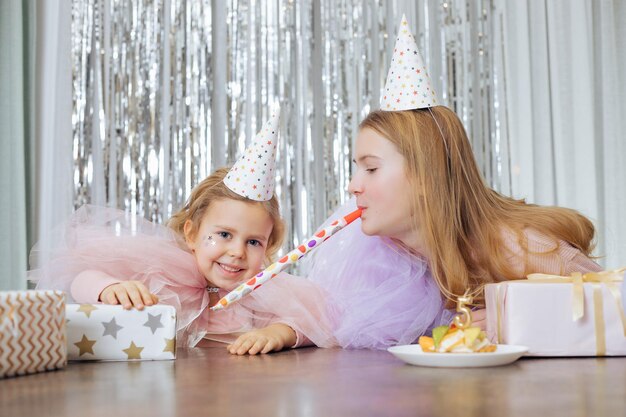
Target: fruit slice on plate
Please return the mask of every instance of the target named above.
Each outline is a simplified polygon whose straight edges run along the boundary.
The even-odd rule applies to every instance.
[[[433,329],[433,337],[423,336],[419,338],[418,342],[424,352],[455,353],[492,352],[496,351],[496,345],[491,344],[487,338],[485,332],[477,327],[471,327],[464,329],[460,329],[453,326],[439,326]]]

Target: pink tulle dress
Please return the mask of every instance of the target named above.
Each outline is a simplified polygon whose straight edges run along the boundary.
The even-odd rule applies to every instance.
[[[193,346],[203,337],[230,343],[241,333],[275,323],[285,323],[296,331],[298,338],[296,346],[312,344],[322,347],[367,348],[383,349],[392,345],[410,343],[439,323],[449,321],[452,314],[443,309],[442,299],[424,261],[400,250],[384,239],[366,236],[361,232],[359,219],[339,232],[312,253],[304,266],[306,278],[282,273],[237,303],[222,311],[210,312],[206,280],[197,269],[195,261],[183,240],[171,229],[116,209],[84,205],[66,222],[54,230],[55,246],[43,253],[37,244],[31,252],[29,278],[37,282],[37,288],[65,290],[70,302],[94,302],[94,300],[72,298],[72,285],[77,275],[83,270],[99,270],[119,280],[139,280],[158,296],[160,302],[172,305],[177,309],[178,344]],[[351,211],[355,206],[352,200],[331,217]],[[110,283],[93,282],[93,291],[96,295]],[[219,296],[224,296],[228,291],[220,290]]]

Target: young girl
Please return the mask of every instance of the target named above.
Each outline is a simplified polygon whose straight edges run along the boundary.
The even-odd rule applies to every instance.
[[[263,290],[239,306],[223,313],[210,316],[207,309],[240,283],[249,279],[263,269],[280,248],[284,233],[278,202],[274,194],[274,161],[278,118],[277,111],[241,159],[231,170],[220,168],[203,181],[193,190],[185,207],[171,218],[167,228],[115,209],[87,206],[78,210],[67,224],[58,229],[58,246],[46,258],[50,260],[30,274],[38,282],[38,288],[54,288],[68,291],[76,302],[120,304],[125,308],[151,306],[159,301],[177,307],[179,342],[194,346],[203,336],[230,343],[243,333],[231,354],[265,353],[299,345],[308,341],[289,325],[290,317],[278,318],[275,309],[261,305],[257,300],[263,296]],[[36,263],[38,249],[34,248],[30,259]]]
[[[434,279],[451,307],[454,299],[469,290],[475,293],[475,301],[482,302],[480,291],[485,283],[522,278],[533,272],[566,275],[574,271],[587,272],[602,269],[589,258],[593,247],[594,227],[588,219],[571,209],[533,205],[501,195],[487,186],[481,176],[463,125],[453,111],[437,104],[427,73],[404,17],[401,27],[380,110],[371,113],[361,122],[355,153],[356,171],[348,188],[356,197],[357,205],[363,209],[362,228],[365,234],[388,237],[404,248],[425,258]]]
[[[79,302],[121,304],[127,309],[134,307],[139,309],[159,301],[175,304],[183,314],[199,314],[194,324],[205,321],[194,337],[206,330],[206,334],[237,333],[248,330],[246,317],[231,312],[206,318],[206,308],[216,303],[220,296],[258,273],[275,254],[282,243],[284,227],[279,215],[278,203],[275,197],[266,202],[254,202],[233,192],[222,182],[229,170],[219,169],[199,184],[192,192],[187,205],[172,217],[168,225],[173,233],[163,233],[161,242],[158,232],[151,236],[142,229],[143,238],[135,234],[127,245],[116,238],[119,248],[104,248],[94,240],[91,247],[83,248],[83,252],[93,250],[112,260],[112,253],[119,253],[117,262],[107,262],[96,270],[90,268],[78,273],[70,288],[72,297]],[[293,346],[296,341],[296,334],[290,327],[276,322],[255,333],[256,347],[250,346],[249,353],[267,352]],[[76,215],[98,216],[104,210],[86,206]],[[161,228],[155,225],[145,224],[141,226],[156,231]],[[141,263],[129,269],[130,257]],[[231,339],[227,335],[216,339],[227,341]],[[195,303],[184,303],[189,295]],[[123,219],[116,219],[115,226],[122,224]],[[117,211],[103,209],[115,216]],[[192,291],[200,287],[201,292]]]
[[[482,288],[486,283],[523,278],[529,273],[536,272],[565,275],[575,271],[587,272],[601,270],[590,258],[594,229],[590,221],[573,210],[555,207],[541,207],[503,196],[486,186],[480,174],[462,123],[451,110],[438,105],[430,80],[405,18],[403,17],[381,103],[381,110],[370,113],[361,124],[354,152],[355,171],[348,190],[356,197],[338,211],[343,214],[358,206],[362,211],[361,220],[348,226],[313,252],[307,277],[313,282],[329,290],[333,297],[332,304],[341,306],[334,335],[339,346],[382,347],[395,344],[412,343],[434,326],[450,323],[455,311],[451,310],[457,298],[469,290],[478,306],[483,302]],[[474,324],[484,327],[485,310],[478,310],[473,313]],[[336,297],[347,283],[354,286],[354,293],[345,297]]]
[[[358,206],[363,208],[362,227],[365,234],[386,236],[428,259],[428,265],[443,294],[452,298],[463,294],[466,289],[477,290],[484,284],[509,279],[518,279],[535,272],[564,275],[575,271],[588,272],[602,269],[589,258],[593,246],[594,227],[590,221],[575,211],[566,208],[537,206],[504,196],[486,186],[475,163],[470,145],[460,121],[450,109],[440,106],[434,108],[392,112],[374,111],[362,122],[355,151],[357,170],[351,181],[350,190],[356,197]]]

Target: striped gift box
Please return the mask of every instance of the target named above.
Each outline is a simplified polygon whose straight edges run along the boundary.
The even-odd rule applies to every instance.
[[[0,293],[0,378],[34,373],[62,368],[67,364],[65,315],[65,294],[60,291],[8,291]]]

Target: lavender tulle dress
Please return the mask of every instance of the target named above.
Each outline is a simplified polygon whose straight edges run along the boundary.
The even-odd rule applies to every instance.
[[[414,343],[421,336],[442,323],[449,323],[455,313],[445,309],[441,294],[428,269],[426,261],[403,250],[385,238],[365,235],[361,229],[361,220],[357,219],[321,245],[304,262],[303,268],[309,280],[325,290],[329,297],[326,301],[334,324],[332,334],[336,345],[346,348],[365,348],[384,349],[393,345]],[[356,209],[356,201],[351,199],[328,219],[325,224]]]
[[[452,314],[444,310],[439,290],[431,278],[424,261],[401,251],[382,238],[363,235],[359,219],[338,233],[314,251],[305,263],[306,278],[282,273],[237,303],[222,311],[213,312],[208,309],[209,301],[205,279],[198,270],[193,257],[180,237],[170,229],[116,209],[84,205],[53,231],[55,246],[43,252],[37,244],[31,252],[29,278],[38,282],[37,288],[67,291],[71,303],[70,285],[78,273],[87,269],[100,270],[120,280],[140,280],[163,302],[177,308],[178,318],[177,323],[179,344],[193,346],[203,337],[228,342],[243,332],[275,323],[285,323],[298,333],[299,344],[310,342],[321,347],[367,348],[382,349],[393,345],[411,343],[434,326],[450,320]],[[351,200],[328,220],[353,209],[355,203]],[[219,293],[225,295],[228,288]]]

